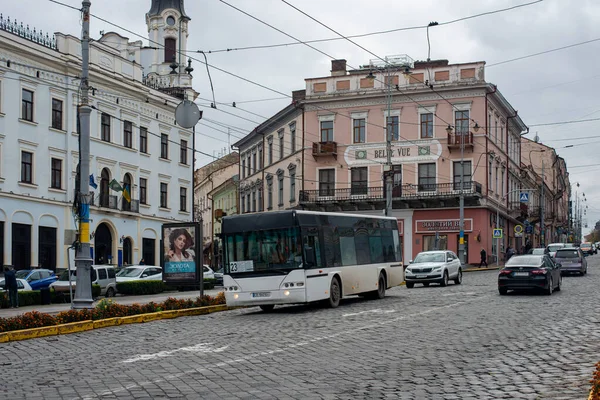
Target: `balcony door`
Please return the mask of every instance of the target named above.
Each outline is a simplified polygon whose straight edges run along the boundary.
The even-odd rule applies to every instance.
[[[351,168],[351,195],[355,196],[356,195],[366,195],[368,190],[368,167],[361,167],[357,168]]]
[[[319,171],[319,196],[334,196],[335,190],[335,169],[323,169]]]
[[[131,189],[132,185],[131,184],[132,179],[130,174],[128,173],[124,174],[123,186],[122,209],[124,211],[131,211],[131,194],[132,196]],[[127,191],[129,199],[129,202],[127,199],[125,195],[125,190]]]
[[[397,198],[402,196],[402,166],[400,165],[393,165],[392,167],[393,179],[392,197]]]

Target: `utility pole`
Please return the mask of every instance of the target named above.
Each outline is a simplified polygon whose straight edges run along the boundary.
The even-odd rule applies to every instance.
[[[386,152],[387,156],[386,165],[384,169],[385,177],[386,203],[385,216],[392,216],[392,189],[393,183],[391,155],[392,152],[391,147],[391,143],[393,131],[393,127],[391,113],[392,94],[391,90],[392,84],[392,76],[390,68],[390,64],[386,62],[387,90],[386,96],[387,98],[387,107]]]
[[[541,205],[540,212],[541,234],[541,247],[545,247],[545,226],[544,220],[545,198],[545,180],[544,171],[545,173],[544,166],[544,160],[542,157],[542,172],[541,195]]]
[[[90,153],[90,120],[91,108],[89,104],[89,46],[90,10],[91,2],[87,0],[82,0],[82,38],[81,43],[82,51],[81,103],[79,108],[80,122],[79,151],[79,192],[74,195],[78,196],[79,212],[79,244],[75,258],[76,276],[75,298],[73,300],[73,308],[78,309],[92,308],[93,303],[91,281],[91,270],[92,260],[90,256],[90,245],[89,241],[90,235],[89,223],[90,219],[89,204],[89,185],[90,167],[89,163]]]
[[[464,182],[464,139],[465,131],[460,132],[461,142],[460,146],[461,150],[461,159],[460,163],[461,167],[460,183],[459,202],[459,230],[460,230],[458,254],[460,262],[464,265],[466,262],[464,243],[464,186],[463,188]]]

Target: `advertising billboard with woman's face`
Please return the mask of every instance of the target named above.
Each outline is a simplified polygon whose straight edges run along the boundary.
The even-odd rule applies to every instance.
[[[200,282],[200,276],[202,256],[200,249],[201,236],[199,236],[200,230],[198,224],[190,223],[182,223],[178,224],[164,224],[162,227],[162,245],[163,255],[162,259],[163,279],[164,283],[196,284]]]

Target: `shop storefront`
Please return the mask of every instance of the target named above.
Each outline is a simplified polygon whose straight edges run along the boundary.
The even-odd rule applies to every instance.
[[[458,254],[460,235],[459,209],[451,209],[449,210],[415,210],[413,217],[413,245],[412,260],[420,251],[441,250],[450,250]],[[497,241],[492,238],[496,214],[484,208],[467,208],[464,213],[464,239],[467,264],[479,264],[481,250],[485,248],[489,261],[495,261],[496,244],[500,245],[500,259],[502,260],[504,245],[509,240],[514,241],[514,236],[507,226],[503,227],[503,238]],[[504,225],[508,225],[505,219]]]

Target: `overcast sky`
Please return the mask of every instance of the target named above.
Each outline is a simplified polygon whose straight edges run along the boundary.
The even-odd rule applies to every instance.
[[[581,0],[575,3],[567,0],[545,0],[532,5],[430,29],[431,59],[448,59],[452,64],[482,60],[491,64],[564,46],[599,38],[600,1]],[[600,41],[491,67],[486,70],[486,80],[496,84],[527,125],[600,117],[599,83]],[[368,2],[356,0],[288,0],[294,5],[345,35],[351,35],[427,24],[431,21],[442,22],[531,2],[533,0],[423,0],[419,1],[373,0]],[[329,75],[331,59],[303,45],[210,53],[208,63],[284,93],[304,88],[304,78]],[[186,12],[191,18],[188,50],[213,51],[223,49],[294,42],[293,40],[216,0],[186,1]],[[580,182],[579,193],[586,193],[588,232],[600,218],[600,186],[595,183],[600,175],[600,121],[531,128],[530,139],[537,133],[543,143],[554,147],[566,160],[572,183]],[[249,131],[289,103],[289,99],[242,103],[251,100],[279,98],[283,96],[211,69],[217,102],[236,103],[242,108],[265,118],[221,105],[220,110],[234,113],[251,121],[234,117],[218,110],[204,109],[204,117]],[[38,29],[53,32],[58,31],[80,36],[80,16],[78,12],[46,0],[3,0],[0,12]],[[226,0],[231,4],[302,40],[329,38],[337,36],[279,0]],[[379,56],[405,54],[416,60],[427,59],[426,29],[419,29],[365,37],[354,40]],[[146,37],[145,13],[150,9],[151,0],[92,0],[92,13]],[[337,58],[345,58],[352,67],[367,64],[373,56],[347,41],[341,40],[314,44],[317,48]],[[227,146],[227,135],[206,126],[198,126],[203,149],[212,154]],[[204,65],[194,61],[194,86],[204,100],[212,97]],[[97,39],[100,31],[115,31],[133,40],[140,38],[92,17],[90,34]],[[198,164],[206,164],[211,158],[199,155]],[[79,8],[81,1],[61,0]],[[574,140],[585,136],[599,136],[591,139]],[[202,137],[203,133],[222,140]],[[576,167],[590,164],[599,164],[591,167]],[[190,54],[199,59],[202,54]]]

